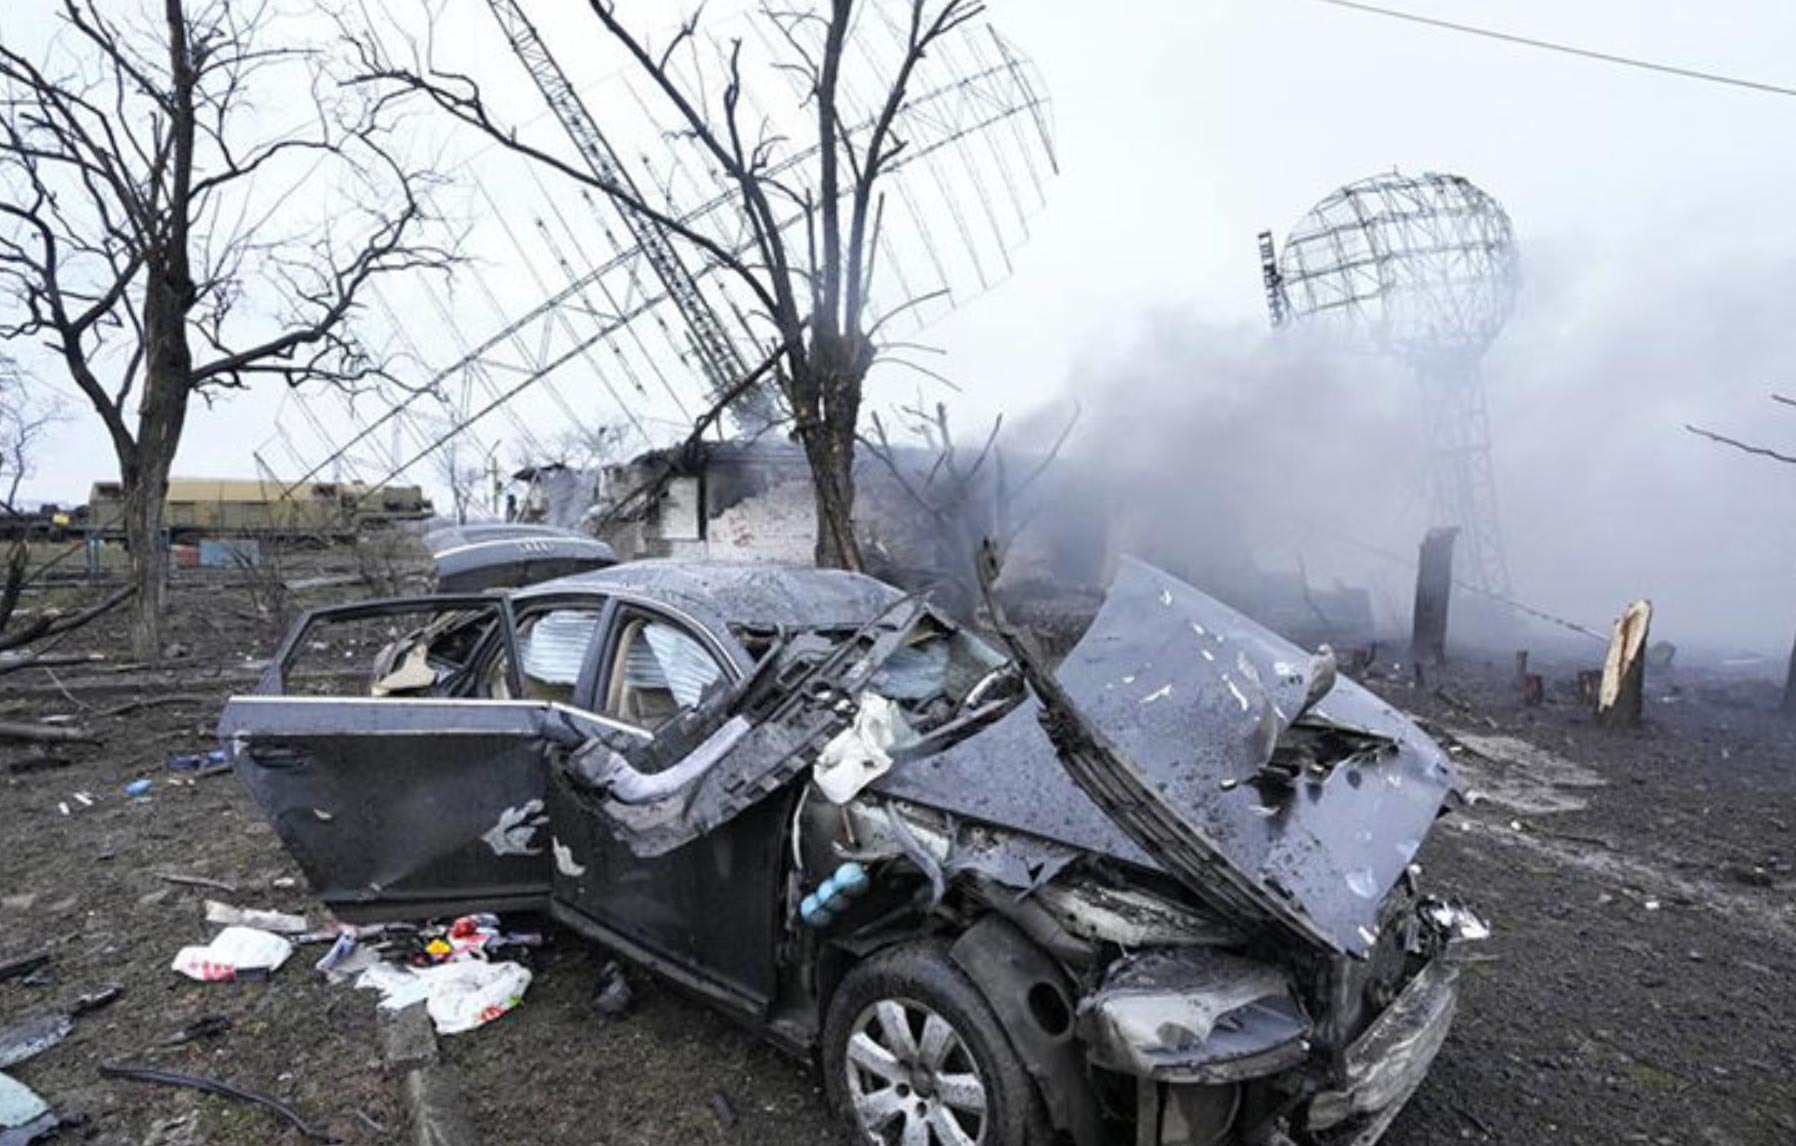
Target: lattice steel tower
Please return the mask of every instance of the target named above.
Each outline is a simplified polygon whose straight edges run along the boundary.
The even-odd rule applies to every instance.
[[[1490,454],[1490,432],[1480,367],[1483,354],[1511,316],[1519,283],[1518,258],[1510,219],[1497,201],[1461,176],[1428,173],[1414,177],[1393,172],[1346,185],[1318,203],[1292,230],[1281,253],[1274,251],[1269,233],[1260,236],[1261,261],[1273,324],[1298,323],[1331,327],[1348,340],[1405,361],[1418,381],[1427,448],[1426,487],[1431,524],[1458,526],[1461,532],[1461,578],[1480,588],[1507,594],[1509,587]]]

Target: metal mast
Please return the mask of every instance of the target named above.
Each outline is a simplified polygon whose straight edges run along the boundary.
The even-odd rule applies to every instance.
[[[1414,367],[1419,387],[1428,455],[1426,467],[1428,505],[1433,523],[1460,526],[1461,580],[1500,594],[1510,593],[1510,582],[1500,525],[1484,386],[1477,358],[1464,354],[1416,361]]]
[[[691,346],[714,398],[724,396],[749,370],[747,363],[671,242],[669,230],[658,221],[614,198],[613,202],[632,237],[677,308],[686,327]],[[489,7],[544,98],[595,175],[644,203],[644,198],[516,0],[489,0]],[[766,386],[758,386],[732,402],[731,414],[743,429],[753,432],[775,421],[772,399]]]

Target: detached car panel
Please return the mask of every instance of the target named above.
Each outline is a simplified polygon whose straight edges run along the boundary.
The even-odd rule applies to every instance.
[[[1483,929],[1465,909],[1421,896],[1408,864],[1455,781],[1440,751],[1405,719],[1310,655],[1152,567],[1126,561],[1097,619],[1051,680],[916,601],[869,578],[823,570],[640,562],[497,594],[388,602],[321,612],[297,626],[257,696],[232,699],[220,724],[240,774],[329,906],[351,921],[545,906],[557,919],[695,992],[794,1052],[820,1057],[831,1097],[860,1143],[1030,1146],[1040,1125],[1084,1146],[1119,1140],[1173,1146],[1239,1142],[1366,1146],[1381,1135],[1440,1049],[1457,1000],[1448,946]],[[1144,788],[1094,788],[1043,730],[1044,713],[1065,703],[1101,738],[1110,769],[1146,777]],[[1143,806],[1180,826],[1178,856],[1128,818]]]

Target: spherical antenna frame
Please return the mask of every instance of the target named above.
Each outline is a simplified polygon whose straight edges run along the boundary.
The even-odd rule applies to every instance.
[[[1353,342],[1368,343],[1375,351],[1413,358],[1480,356],[1512,315],[1519,286],[1519,259],[1509,216],[1494,198],[1461,176],[1435,173],[1407,176],[1395,171],[1347,184],[1321,201],[1293,228],[1277,260],[1288,315],[1298,323],[1333,328]]]

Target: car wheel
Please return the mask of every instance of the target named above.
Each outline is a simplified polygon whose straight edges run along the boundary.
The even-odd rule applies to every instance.
[[[1029,1076],[979,989],[952,963],[944,944],[917,943],[886,949],[850,970],[831,999],[824,1029],[823,1062],[831,1103],[847,1121],[851,1140],[864,1146],[1027,1146],[1038,1139],[1034,1131],[1042,1122],[1039,1100]]]

